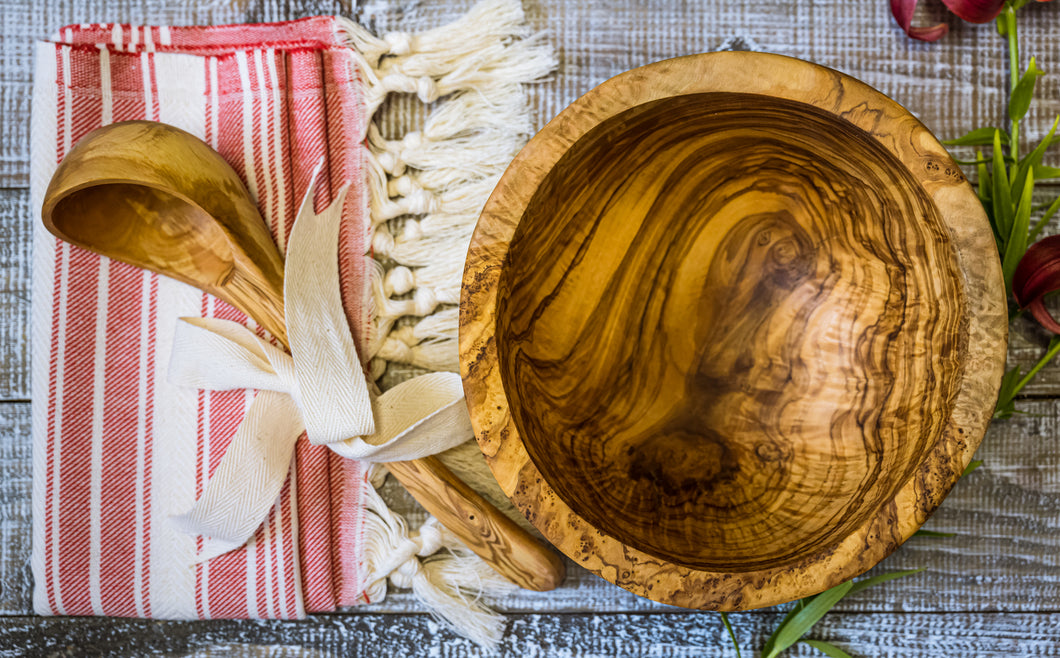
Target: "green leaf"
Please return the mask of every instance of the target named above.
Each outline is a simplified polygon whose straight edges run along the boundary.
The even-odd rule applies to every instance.
[[[737,658],[742,658],[736,637],[732,627],[730,624],[727,613],[721,611],[720,615],[724,626],[727,630],[732,643],[736,652]]]
[[[1042,180],[1037,170],[1041,165],[1047,145],[1053,137],[1060,122],[1060,116],[1058,116],[1047,135],[1042,141],[1034,150],[1021,160],[1017,167],[1015,176],[1012,181],[1012,190],[1022,190],[1024,183],[1029,172],[1033,171],[1036,180]]]
[[[1033,168],[1034,175],[1036,180],[1050,179],[1055,178],[1060,178],[1060,167],[1055,167],[1044,165],[1038,165]]]
[[[1005,373],[1003,377],[999,392],[999,400],[996,406],[994,417],[1001,419],[1009,417],[1016,412],[1014,405],[1014,398],[1034,377],[1060,353],[1060,334],[1052,337],[1045,352],[1026,374],[1020,377],[1017,367]],[[1046,219],[1060,207],[1060,198],[1051,206],[1051,212],[1046,214]],[[969,467],[964,474],[970,473],[974,468]]]
[[[943,144],[953,146],[976,146],[991,145],[993,142],[993,135],[995,131],[1000,133],[1000,139],[1001,143],[1007,145],[1010,141],[1010,137],[1007,132],[993,127],[984,127],[975,129],[960,137],[955,139],[942,141]]]
[[[961,476],[962,478],[968,475],[978,469],[983,464],[983,460],[972,460],[964,470]]]
[[[1004,374],[1002,380],[1000,387],[1000,392],[1001,396],[1011,396],[1015,394],[1020,376],[1020,370],[1018,366],[1011,369]]]
[[[1035,88],[1037,78],[1045,74],[1036,67],[1036,59],[1031,57],[1027,71],[1022,75],[1012,93],[1009,104],[1009,118],[1014,121],[1019,121],[1027,114]]]
[[[1007,243],[1007,237],[1011,232],[1013,217],[1010,182],[1005,167],[1000,142],[1000,131],[995,131],[993,149],[993,159],[991,175],[992,183],[991,197],[994,221],[999,233],[1002,237],[1003,243]]]
[[[1014,403],[1014,399],[1020,377],[1020,370],[1018,366],[1007,371],[1003,376],[999,389],[999,395],[997,403],[995,407],[994,417],[1000,419],[1008,418],[1015,412]]]
[[[915,537],[936,538],[949,538],[957,535],[955,533],[950,533],[942,532],[920,529],[915,532],[913,536]]]
[[[856,593],[881,583],[915,574],[924,571],[924,567],[919,569],[909,570],[881,574],[868,578],[860,580],[854,584],[849,593],[850,594]]]
[[[777,643],[777,635],[783,627],[788,625],[802,609],[806,607],[807,602],[812,600],[818,594],[814,594],[814,597],[808,597],[805,599],[799,599],[792,607],[777,626],[770,638],[766,640],[762,647],[762,656],[767,656],[774,655],[775,647]]]
[[[954,158],[954,162],[963,166],[970,166],[984,164],[992,164],[992,160],[963,160]],[[1010,165],[1016,161],[1006,154],[1004,160],[1006,164]]]
[[[1021,197],[1014,216],[1008,239],[1006,240],[1004,254],[1002,260],[1002,266],[1006,291],[1011,290],[1013,277],[1016,269],[1027,249],[1027,240],[1029,236],[1029,225],[1030,213],[1033,202],[1032,197],[1034,182],[1033,172],[1029,172],[1023,187]]]
[[[1032,243],[1036,240],[1039,233],[1053,216],[1060,210],[1060,197],[1057,197],[1048,207],[1036,224],[1032,230],[1028,239],[1029,243]]]
[[[831,658],[853,658],[852,656],[836,646],[824,641],[816,640],[800,640],[804,643],[820,651]]]
[[[989,168],[987,166],[987,161],[983,159],[982,152],[980,149],[976,149],[977,185],[977,194],[986,211],[996,238],[1000,241],[1000,235],[993,217],[992,210],[991,195],[992,185]]]
[[[852,589],[854,583],[847,581],[815,596],[798,612],[779,626],[770,638],[772,644],[768,653],[764,653],[764,658],[773,658],[796,642],[840,600]]]
[[[811,597],[807,597],[797,602],[778,625],[763,647],[762,658],[773,658],[800,640],[809,629],[840,600],[848,594],[864,590],[877,584],[923,571],[923,568],[877,575],[857,582],[848,581]],[[816,641],[801,640],[808,643]]]
[[[1004,420],[1010,417],[1016,413],[1015,404],[1014,400],[1010,399],[1005,401],[1004,405],[1000,399],[995,407],[995,409],[992,418],[996,420]]]

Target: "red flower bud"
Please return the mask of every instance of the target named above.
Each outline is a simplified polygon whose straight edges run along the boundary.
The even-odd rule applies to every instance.
[[[997,18],[1004,5],[1004,0],[942,0],[950,10],[964,21],[974,23],[987,23]]]
[[[1039,241],[1030,246],[1019,263],[1013,277],[1013,294],[1020,307],[1028,310],[1043,327],[1052,332],[1060,334],[1060,325],[1045,308],[1044,296],[1060,289],[1060,236],[1050,236]]]
[[[893,16],[899,25],[908,36],[919,40],[933,42],[944,36],[948,31],[948,26],[942,23],[928,27],[920,27],[912,26],[912,19],[919,0],[890,0],[890,5]]]
[[[924,41],[936,41],[948,32],[948,26],[942,23],[932,26],[923,27],[919,26],[912,26],[912,21],[918,0],[890,0],[891,11],[895,19],[906,34],[913,38]],[[977,23],[985,23],[996,19],[1004,7],[1005,0],[942,0],[950,11],[966,22]],[[1040,2],[1046,2],[1051,0],[1036,0]]]

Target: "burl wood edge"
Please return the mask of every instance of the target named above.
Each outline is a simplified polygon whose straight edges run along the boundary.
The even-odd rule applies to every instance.
[[[573,560],[617,585],[657,601],[700,609],[743,610],[773,605],[822,591],[871,568],[909,538],[937,507],[973,457],[991,416],[1006,355],[1007,317],[1000,265],[984,212],[968,182],[935,137],[902,107],[866,85],[835,71],[790,58],[756,53],[714,53],[664,61],[616,76],[579,99],[547,125],[515,159],[484,209],[470,245],[464,276],[460,320],[461,372],[477,440],[503,490],[540,531]],[[585,138],[657,171],[671,195],[696,196],[696,184],[681,192],[682,178],[642,153],[658,141],[656,131],[674,131],[677,157],[690,155],[679,136],[685,121],[740,121],[741,109],[764,120],[765,133],[751,132],[743,152],[750,163],[759,139],[790,139],[790,153],[747,165],[702,137],[703,167],[729,156],[728,168],[760,166],[778,172],[777,189],[762,191],[763,209],[726,207],[730,217],[714,227],[704,265],[672,273],[663,259],[644,271],[671,277],[653,286],[686,299],[691,357],[673,360],[678,388],[703,399],[649,403],[607,389],[591,358],[632,359],[624,341],[659,346],[619,320],[599,319],[610,330],[586,331],[586,314],[571,318],[569,336],[548,315],[567,303],[611,310],[618,318],[636,280],[617,268],[640,262],[630,256],[609,264],[597,242],[613,234],[626,255],[638,239],[670,244],[650,221],[634,227],[635,239],[609,220],[609,200],[593,199],[594,182],[576,180],[582,169],[622,171],[571,147]],[[818,347],[828,343],[826,321],[788,299],[805,279],[843,301],[821,278],[829,276],[820,253],[840,262],[883,244],[907,260],[888,266],[877,301],[854,292],[834,312],[898,318],[890,328],[862,327],[866,339],[834,348],[856,356],[824,355],[824,368],[864,359],[886,374],[881,392],[850,384],[850,414],[825,406],[820,444],[759,441],[739,417],[743,412],[769,413],[758,382],[747,379],[747,359],[789,354],[773,345],[745,345],[763,330],[740,324],[740,314],[701,321],[710,296],[752,315],[787,309],[794,327],[814,327]],[[801,176],[821,202],[889,218],[862,234],[839,235],[803,226],[768,204],[798,194],[785,186]],[[583,216],[567,215],[538,188],[560,194],[554,168],[570,180]],[[825,161],[846,143],[855,144],[854,164],[820,169],[803,154],[818,149]],[[795,374],[778,384],[777,400],[802,411],[797,427],[816,423],[812,404],[786,393]],[[592,256],[609,286],[565,280]],[[596,390],[607,410],[578,415],[579,389]],[[866,192],[850,179],[830,186],[829,172],[852,171],[864,165]],[[588,480],[617,474],[648,478],[649,488]],[[651,203],[658,189],[607,191]],[[735,284],[718,252],[742,258]],[[635,309],[633,313],[663,326],[668,311]],[[717,488],[709,498],[679,485],[706,481]],[[713,445],[709,433],[722,426],[742,433]],[[838,465],[823,467],[807,457],[806,444]],[[611,136],[589,131],[620,113]],[[741,236],[745,220],[757,213],[770,216]],[[621,132],[627,125],[648,133],[625,143]],[[777,308],[762,310],[761,298],[776,293]],[[595,345],[571,345],[575,336],[595,336]],[[568,223],[562,236],[541,217]],[[754,261],[755,244],[769,251],[767,261]],[[525,217],[535,218],[533,230],[515,231]],[[799,524],[791,523],[793,504],[805,510]],[[702,390],[733,396],[725,405]],[[703,225],[678,224],[696,237]],[[762,500],[760,513],[739,516]],[[529,449],[519,428],[535,437]],[[700,184],[722,177],[719,169]],[[752,268],[770,266],[769,277]]]

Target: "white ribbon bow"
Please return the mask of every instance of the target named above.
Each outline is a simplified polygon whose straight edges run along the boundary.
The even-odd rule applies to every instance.
[[[435,454],[464,442],[472,433],[459,375],[447,372],[431,373],[407,381],[378,396],[371,395],[342,307],[339,283],[338,240],[345,190],[319,216],[313,212],[313,185],[307,193],[289,239],[285,270],[286,325],[292,356],[237,323],[217,319],[187,318],[177,326],[168,377],[175,384],[210,390],[260,389],[215,472],[191,511],[172,519],[182,531],[207,537],[198,559],[205,560],[243,546],[268,516],[288,474],[297,440],[304,430],[313,443],[324,444],[343,457],[372,462],[404,461]]]

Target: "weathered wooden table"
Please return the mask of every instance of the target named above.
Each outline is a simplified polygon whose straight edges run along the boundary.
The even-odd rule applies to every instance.
[[[164,622],[94,618],[43,618],[32,615],[30,566],[30,235],[38,210],[29,206],[28,141],[33,41],[70,22],[99,21],[175,24],[274,21],[316,14],[345,14],[376,30],[416,30],[446,22],[468,7],[470,1],[424,0],[303,1],[0,0],[0,253],[0,651],[0,655],[165,655],[326,656],[482,655],[481,649],[441,628],[409,595],[395,591],[382,603],[297,622]],[[867,590],[842,602],[810,634],[863,656],[1060,656],[1060,364],[1047,367],[1027,390],[1022,406],[1029,414],[993,424],[978,455],[986,464],[959,484],[926,527],[957,534],[945,539],[913,538],[877,570],[925,568],[927,572]],[[532,91],[538,126],[599,82],[626,69],[667,57],[728,47],[753,48],[804,58],[851,74],[903,103],[940,137],[953,137],[980,125],[1001,125],[1007,65],[993,27],[962,25],[930,2],[924,17],[948,20],[952,35],[934,46],[911,41],[893,23],[886,0],[525,0],[528,16],[559,51],[560,71]],[[567,584],[550,594],[522,593],[501,602],[511,621],[500,653],[510,656],[679,656],[734,655],[718,615],[674,609],[634,597],[570,564]],[[1060,7],[1034,4],[1022,13],[1023,48],[1048,71],[1060,71]],[[731,616],[746,657],[754,654],[784,613],[780,608]],[[1060,109],[1060,74],[1043,78],[1024,138],[1038,140]],[[1011,336],[1010,363],[1033,364],[1048,337],[1022,320]],[[391,486],[392,505],[415,516],[414,504]],[[789,655],[821,655],[798,644]],[[1055,146],[1048,161],[1060,165]]]

